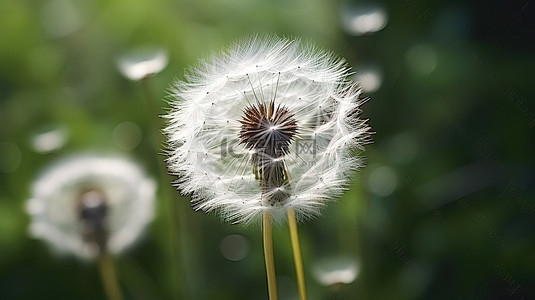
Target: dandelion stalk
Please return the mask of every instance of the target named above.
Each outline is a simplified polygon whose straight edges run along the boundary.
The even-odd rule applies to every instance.
[[[111,257],[108,253],[102,252],[99,257],[99,266],[102,279],[106,294],[109,300],[121,300],[123,299],[113,264]]]
[[[263,239],[265,262],[266,270],[268,286],[268,292],[270,300],[278,300],[277,291],[276,277],[275,270],[273,250],[272,227],[272,218],[269,212],[264,211],[263,216]]]
[[[295,266],[296,270],[300,300],[307,300],[306,292],[306,288],[304,274],[302,259],[299,241],[296,221],[294,209],[290,208],[287,212],[289,224],[290,231],[291,241],[293,252]]]

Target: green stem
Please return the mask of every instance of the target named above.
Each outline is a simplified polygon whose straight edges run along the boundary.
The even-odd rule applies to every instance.
[[[295,266],[297,277],[300,299],[301,300],[305,300],[307,299],[305,282],[303,266],[301,253],[299,240],[298,235],[297,226],[294,209],[290,208],[287,212],[289,223],[290,232],[292,248],[293,252]]]
[[[121,300],[123,299],[116,275],[112,260],[109,254],[103,251],[99,256],[99,266],[103,283],[108,300]]]
[[[263,216],[263,237],[264,253],[266,269],[268,288],[269,300],[278,300],[274,260],[273,251],[272,226],[272,218],[269,212],[264,211]]]

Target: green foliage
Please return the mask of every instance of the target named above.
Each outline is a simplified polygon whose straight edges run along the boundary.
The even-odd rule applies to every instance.
[[[215,214],[207,216],[190,208],[187,197],[172,194],[177,206],[178,270],[174,270],[171,224],[164,194],[172,179],[158,175],[158,161],[163,160],[162,150],[152,146],[157,137],[142,85],[123,78],[115,66],[118,58],[134,48],[152,44],[168,50],[169,66],[151,79],[149,88],[163,114],[169,108],[166,99],[171,81],[182,76],[186,66],[241,37],[257,33],[273,33],[308,39],[345,57],[356,72],[371,63],[380,69],[380,86],[363,109],[377,135],[365,152],[369,165],[356,179],[343,198],[326,209],[322,218],[299,227],[310,299],[527,299],[535,295],[534,224],[535,217],[533,160],[535,115],[533,77],[535,45],[532,6],[466,3],[407,1],[383,3],[388,15],[388,25],[377,33],[356,37],[344,33],[340,19],[341,1],[316,0],[266,1],[211,0],[205,1],[134,1],[3,0],[0,9],[0,299],[102,299],[104,294],[96,264],[54,255],[41,241],[28,238],[28,217],[23,210],[35,177],[54,160],[70,154],[89,151],[120,153],[135,158],[160,183],[156,217],[142,242],[114,261],[126,299],[267,299],[260,229],[221,223]],[[281,299],[294,299],[297,293],[288,228],[274,227],[275,261]],[[340,254],[355,259],[361,269],[355,282],[324,288],[312,274],[317,261]],[[237,262],[226,259],[220,250],[222,238],[230,234],[242,234],[250,244],[247,257]],[[126,120],[136,123],[141,130],[141,141],[132,151],[119,148],[113,137],[115,127]],[[36,151],[35,136],[57,130],[64,132],[64,144],[53,151]]]

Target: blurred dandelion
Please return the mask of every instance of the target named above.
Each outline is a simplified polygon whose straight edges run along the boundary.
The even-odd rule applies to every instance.
[[[271,237],[272,220],[281,223],[286,216],[289,221],[301,299],[306,297],[296,225],[296,221],[315,218],[328,201],[341,194],[353,171],[364,164],[357,154],[369,140],[369,128],[365,120],[359,119],[360,106],[364,101],[359,87],[347,80],[349,70],[344,61],[331,53],[302,43],[297,40],[255,37],[234,45],[232,49],[199,64],[186,75],[186,82],[177,82],[172,93],[177,100],[172,103],[173,109],[167,117],[170,121],[165,131],[169,139],[170,155],[167,161],[170,172],[179,176],[177,184],[184,194],[191,194],[195,209],[207,212],[219,211],[224,219],[236,222],[249,223],[263,216],[264,244],[270,299],[276,298],[276,290]]]
[[[68,136],[67,131],[60,127],[61,128],[56,128],[46,131],[37,133],[32,137],[31,141],[32,147],[36,152],[41,153],[47,153],[55,151],[60,149],[64,146],[67,141]]]
[[[362,66],[359,69],[352,77],[353,80],[359,83],[359,85],[366,94],[371,94],[377,91],[382,85],[383,77],[381,70],[377,67],[372,65]]]
[[[357,278],[359,271],[359,266],[355,259],[347,256],[337,256],[333,257],[325,258],[313,265],[313,275],[317,281],[326,286],[337,286],[341,284],[350,284]]]
[[[32,197],[27,203],[27,210],[31,217],[30,232],[34,237],[41,238],[60,253],[68,253],[84,259],[92,259],[99,257],[103,277],[110,299],[120,299],[120,293],[117,285],[110,259],[108,254],[118,254],[134,243],[140,236],[145,227],[152,219],[156,185],[136,164],[123,158],[86,155],[74,157],[57,162],[44,172],[33,184]]]
[[[142,47],[133,50],[120,57],[117,61],[117,66],[122,75],[133,81],[138,81],[151,76],[160,72],[168,65],[168,56],[166,51],[160,48]]]
[[[388,15],[385,9],[378,4],[374,3],[363,4],[343,3],[340,8],[340,16],[343,28],[348,34],[355,36],[360,36],[374,33],[383,29],[387,25],[388,19]]]

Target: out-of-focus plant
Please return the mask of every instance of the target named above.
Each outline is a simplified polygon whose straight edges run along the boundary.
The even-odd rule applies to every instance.
[[[31,215],[30,234],[43,240],[59,253],[70,254],[88,260],[98,258],[103,281],[110,300],[122,299],[110,255],[118,255],[138,239],[147,225],[153,219],[156,184],[132,161],[119,157],[88,155],[82,155],[62,160],[52,165],[33,183],[32,198],[27,201],[27,212]]]

